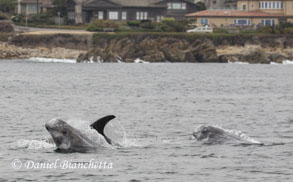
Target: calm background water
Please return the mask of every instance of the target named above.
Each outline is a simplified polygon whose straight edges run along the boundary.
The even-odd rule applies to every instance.
[[[12,61],[2,60],[0,64],[0,142],[0,181],[55,181],[59,180],[94,181],[231,181],[291,181],[293,177],[293,71],[293,65],[249,65],[227,64],[85,64],[39,63],[16,60]],[[91,122],[107,114],[114,114],[117,118],[105,129],[109,136],[118,140],[121,133],[126,133],[126,138],[122,139],[122,148],[104,148],[94,153],[82,153],[62,154],[54,152],[54,148],[42,140],[50,137],[43,125],[52,118],[64,118]],[[228,129],[241,130],[251,137],[266,144],[264,145],[235,146],[229,145],[206,145],[191,139],[192,130],[200,124],[220,125]],[[100,170],[94,169],[12,169],[11,162],[15,159],[22,161],[53,162],[57,159],[78,162],[88,162],[92,160],[113,162],[113,168]]]

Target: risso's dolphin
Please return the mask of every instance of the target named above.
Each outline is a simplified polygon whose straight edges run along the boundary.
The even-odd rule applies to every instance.
[[[95,141],[93,141],[80,131],[77,129],[73,127],[64,121],[60,119],[52,119],[45,124],[45,127],[52,137],[54,142],[55,143],[57,148],[56,151],[59,152],[85,152],[91,150],[97,149],[97,145]],[[108,115],[96,121],[92,124],[90,126],[103,136],[107,142],[107,143],[112,144],[112,142],[104,133],[104,129],[107,123],[111,120],[115,118],[115,116],[113,115]]]
[[[249,137],[243,133],[239,131],[229,130],[224,129],[219,127],[213,126],[206,126],[202,125],[198,127],[193,131],[193,136],[199,141],[204,141],[208,143],[231,143],[250,144],[261,144],[260,142]]]

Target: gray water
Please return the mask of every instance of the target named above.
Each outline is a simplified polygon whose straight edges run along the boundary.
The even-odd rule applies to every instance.
[[[0,142],[0,181],[148,181],[286,181],[292,181],[293,177],[293,65],[249,65],[227,64],[77,64],[51,63],[37,63],[20,60],[1,60],[0,65]],[[96,152],[63,154],[54,152],[54,146],[47,144],[44,140],[50,137],[44,126],[47,121],[53,118],[92,122],[101,117],[112,113],[117,116],[105,130],[112,139],[122,142],[122,146],[117,148],[103,147]],[[240,130],[256,140],[263,142],[266,145],[229,145],[223,144],[207,145],[191,138],[192,129],[202,124],[219,125],[227,129]],[[91,160],[108,162],[113,167],[96,169],[63,169],[59,167],[51,169],[32,169],[24,167],[27,161],[38,163],[67,161],[89,163]],[[11,163],[16,160],[20,160],[16,164],[22,164],[19,169],[14,169]]]

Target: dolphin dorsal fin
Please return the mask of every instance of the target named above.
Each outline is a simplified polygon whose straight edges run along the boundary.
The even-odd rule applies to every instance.
[[[113,115],[110,115],[103,117],[99,119],[90,125],[90,126],[96,130],[97,130],[97,132],[104,136],[105,140],[110,144],[112,143],[110,139],[104,134],[104,129],[107,123],[111,120],[115,118],[115,116]]]

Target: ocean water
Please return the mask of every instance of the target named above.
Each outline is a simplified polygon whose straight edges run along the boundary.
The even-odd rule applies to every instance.
[[[293,65],[210,64],[173,64],[169,63],[157,64],[126,64],[120,63],[86,64],[47,63],[28,60],[0,60],[0,142],[0,181],[168,181],[272,181],[293,181]],[[113,147],[102,144],[96,152],[82,153],[57,153],[53,144],[46,142],[50,136],[43,125],[52,118],[62,118],[76,127],[82,129],[99,118],[109,114],[113,114],[117,117],[106,126],[106,135],[122,145],[118,147]],[[239,145],[219,144],[207,145],[192,138],[193,129],[204,124],[220,126],[228,130],[239,130],[255,140],[262,142],[265,145]]]

